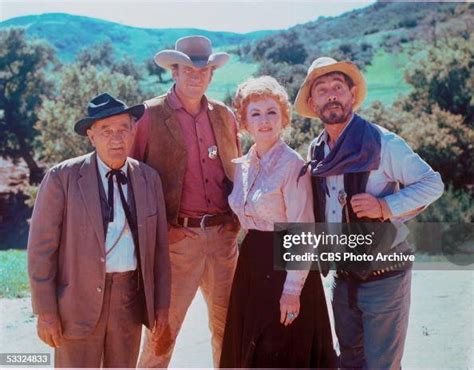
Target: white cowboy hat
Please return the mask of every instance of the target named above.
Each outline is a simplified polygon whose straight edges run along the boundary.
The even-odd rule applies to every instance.
[[[179,39],[176,41],[174,50],[163,50],[157,53],[154,58],[156,64],[164,68],[171,69],[172,65],[179,64],[200,68],[203,68],[209,66],[218,68],[225,64],[229,60],[229,55],[224,52],[212,53],[212,43],[207,37],[201,36],[188,36]]]
[[[338,62],[334,59],[329,57],[320,57],[313,61],[308,70],[307,75],[297,95],[294,106],[295,111],[302,116],[312,118],[317,118],[317,115],[309,105],[308,100],[313,82],[314,80],[323,75],[334,72],[344,73],[352,79],[356,88],[355,93],[355,101],[353,105],[353,111],[357,110],[362,105],[367,93],[367,88],[365,80],[362,74],[358,68],[354,63],[347,61]]]

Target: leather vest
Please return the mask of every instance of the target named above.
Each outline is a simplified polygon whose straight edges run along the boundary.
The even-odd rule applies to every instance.
[[[144,161],[158,172],[162,181],[168,222],[175,224],[179,213],[184,177],[187,164],[187,153],[180,126],[176,115],[166,101],[166,94],[145,102],[150,112],[150,131]],[[234,124],[231,120],[228,110],[224,104],[208,98],[209,105],[208,114],[216,141],[219,155],[227,179],[232,183],[236,166],[230,161],[239,156],[240,152],[235,134]]]

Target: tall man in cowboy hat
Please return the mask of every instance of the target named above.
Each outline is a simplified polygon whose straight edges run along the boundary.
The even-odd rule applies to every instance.
[[[139,362],[140,367],[168,367],[175,342],[188,308],[200,286],[208,307],[209,325],[212,335],[213,359],[216,367],[219,361],[229,296],[237,258],[237,248],[236,239],[239,227],[229,208],[227,197],[231,190],[234,168],[231,160],[240,155],[235,118],[230,110],[222,103],[204,96],[212,78],[214,69],[221,67],[228,61],[229,56],[225,53],[213,53],[210,39],[200,36],[191,36],[178,39],[174,50],[163,50],[156,54],[155,61],[161,67],[170,69],[175,83],[166,94],[144,102],[147,107],[143,118],[139,121],[134,147],[134,157],[142,160],[158,171],[162,179],[167,213],[172,281],[169,327],[159,336],[155,336],[156,344],[150,338],[150,332],[146,334],[144,349]]]
[[[135,367],[139,351],[142,323],[159,333],[166,325],[170,296],[170,273],[165,208],[160,177],[153,169],[127,156],[133,141],[134,121],[143,115],[144,105],[129,106],[105,93],[93,98],[88,106],[88,116],[75,123],[75,133],[88,137],[95,148],[94,152],[62,162],[48,171],[39,188],[32,217],[28,245],[28,265],[34,313],[38,314],[38,336],[55,350],[55,367]]]
[[[350,62],[339,62],[329,57],[322,57],[315,60],[310,67],[305,80],[296,98],[295,111],[304,117],[319,118],[324,124],[324,131],[311,143],[309,154],[313,178],[316,222],[337,223],[347,223],[388,220],[397,227],[392,243],[387,246],[395,252],[408,253],[410,247],[405,240],[407,232],[401,223],[417,214],[443,194],[443,184],[439,175],[409,147],[401,137],[377,125],[368,122],[354,113],[361,105],[366,95],[366,85],[363,77],[356,65]],[[374,271],[342,271],[338,267],[333,295],[333,306],[336,330],[340,346],[342,368],[400,368],[407,328],[410,300],[411,270],[409,265],[397,265]]]

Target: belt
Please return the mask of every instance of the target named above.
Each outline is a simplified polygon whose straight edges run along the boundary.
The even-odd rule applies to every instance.
[[[106,280],[124,280],[133,278],[137,276],[138,276],[138,270],[136,269],[137,270],[132,270],[124,272],[118,272],[106,273]]]
[[[133,281],[132,282],[136,279],[136,291],[140,291],[141,280],[139,276],[139,269],[134,269],[136,270],[132,270],[124,272],[118,272],[106,273],[106,284],[116,284],[125,283],[129,281]]]
[[[362,283],[374,281],[383,279],[395,276],[411,267],[412,263],[410,262],[401,262],[389,266],[382,269],[372,271],[369,276],[365,279],[359,279],[353,274],[349,271],[341,270],[337,270],[337,277],[346,280],[351,279],[358,283]]]
[[[203,231],[207,227],[221,225],[234,220],[233,214],[227,213],[223,214],[212,215],[206,214],[199,218],[184,217],[178,217],[177,221],[178,225],[185,227],[200,227]]]
[[[409,269],[413,264],[410,262],[401,262],[389,266],[382,269],[372,271],[368,277],[363,280],[359,278],[355,275],[350,272],[343,270],[337,270],[336,277],[340,279],[345,281],[348,285],[348,304],[351,309],[357,307],[357,294],[358,286],[362,284],[375,281],[380,280],[398,275]]]

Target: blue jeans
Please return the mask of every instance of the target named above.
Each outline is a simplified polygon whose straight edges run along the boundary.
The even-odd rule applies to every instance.
[[[387,369],[400,369],[403,353],[408,324],[411,287],[411,277],[412,273],[410,269],[394,276],[379,280],[359,284],[357,288],[356,306],[350,309],[348,299],[348,283],[336,277],[333,298],[333,308],[335,320],[335,328],[341,351],[340,359],[342,368]]]

